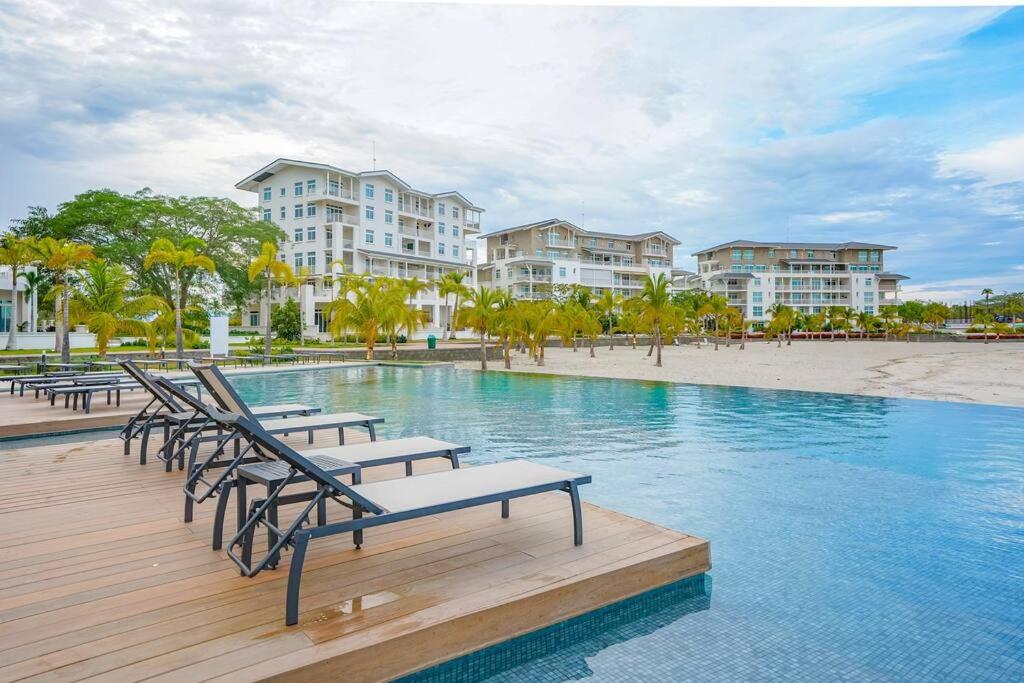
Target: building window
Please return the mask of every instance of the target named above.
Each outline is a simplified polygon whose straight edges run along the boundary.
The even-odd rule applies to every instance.
[[[374,198],[374,184],[367,183],[364,188],[364,193],[366,198]]]
[[[367,206],[365,209],[365,215],[366,219],[370,220],[374,220],[374,206]]]
[[[451,233],[453,237],[458,237],[459,235],[459,227],[455,225],[453,225],[451,229]]]
[[[755,317],[763,317],[763,306],[754,305],[752,315]]]
[[[340,196],[340,186],[339,181],[335,180],[328,180],[328,194],[334,196]]]
[[[452,248],[452,256],[457,258],[458,256],[459,258],[459,246],[457,245],[453,245]]]
[[[389,188],[385,188],[384,193],[384,198],[385,202],[389,203],[393,203],[393,191]]]
[[[263,190],[263,201],[270,201],[272,197],[272,187],[264,187]]]
[[[814,258],[814,251],[812,250],[807,250],[806,255],[808,259],[810,259]]]
[[[294,183],[294,196],[303,196],[303,184],[301,181]]]
[[[316,226],[311,226],[307,228],[307,240],[313,243],[316,239]]]
[[[865,250],[858,250],[858,261],[862,263],[866,263],[868,258],[867,254],[869,253]]]
[[[763,293],[759,291],[752,293],[752,303],[759,304],[763,303]]]
[[[761,285],[761,279],[759,278],[754,278],[753,283],[754,287],[760,287]]]
[[[389,247],[393,245],[393,234],[391,233],[385,233],[384,240],[384,244]]]
[[[294,268],[296,272],[302,268],[303,262],[302,253],[297,251],[294,255]]]
[[[865,303],[873,303],[874,301],[873,296],[873,292],[865,292],[864,295],[864,299]]]
[[[873,262],[878,262],[879,260],[880,255],[878,250],[871,250],[870,255],[870,261]]]
[[[316,271],[316,256],[315,252],[307,252],[307,265],[312,273]]]
[[[501,270],[499,269],[495,269],[495,278],[497,279],[501,279]]]
[[[293,208],[293,214],[295,218],[301,218],[304,216],[303,205],[301,204],[295,204]]]
[[[775,256],[775,249],[773,248],[769,248],[768,251],[768,257],[770,258],[774,258]]]
[[[864,282],[865,286],[869,286],[872,284],[872,280],[871,277],[866,277],[864,280]]]
[[[741,260],[742,253],[742,249],[731,249],[731,260],[736,261]]]
[[[316,206],[312,203],[308,203],[306,206],[306,217],[312,217],[316,215]]]
[[[792,249],[791,248],[789,258],[794,259],[798,257],[798,250],[794,249]]]
[[[874,307],[872,306],[865,306],[864,309],[866,313],[874,315]]]
[[[734,264],[732,265],[731,266],[731,271],[734,272],[742,272],[742,265],[738,264]]]
[[[384,216],[384,220],[386,224],[393,224],[393,210],[385,210]]]
[[[269,222],[273,219],[271,217],[271,213],[270,209],[264,209],[263,212],[263,220],[267,222]]]
[[[294,229],[294,242],[303,242],[303,229],[300,227]]]
[[[453,207],[452,210],[452,216],[455,220],[459,218],[459,211],[458,207]]]
[[[316,179],[311,179],[307,180],[307,184],[306,188],[307,194],[312,195],[316,194]]]
[[[249,312],[249,325],[255,327],[259,326],[259,312]]]
[[[280,190],[280,196],[282,197],[286,196],[286,187],[281,187]]]
[[[444,216],[445,214],[445,205],[442,201],[437,204],[437,211],[439,216]]]
[[[614,240],[608,240],[607,244],[609,249],[613,249],[615,248],[615,244]]]
[[[439,222],[438,225],[438,234],[445,234],[445,223],[443,222]]]
[[[744,261],[752,261],[754,258],[754,249],[745,249],[744,252]]]
[[[560,267],[559,270],[559,276],[564,278],[567,274],[566,269],[565,267]]]
[[[373,244],[374,240],[374,231],[369,229],[365,231],[365,243],[369,244]]]
[[[280,219],[284,220],[285,218],[286,220],[286,206],[281,205],[280,210]]]
[[[445,245],[442,243],[438,243],[437,248],[437,252],[440,256],[445,254]]]

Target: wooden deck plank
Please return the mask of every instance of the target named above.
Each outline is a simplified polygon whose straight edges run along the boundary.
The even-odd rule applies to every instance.
[[[314,680],[340,676],[353,681],[400,675],[710,568],[706,541],[584,503],[585,544],[571,545],[571,512],[564,494],[551,493],[512,503],[510,519],[501,519],[497,504],[370,529],[360,551],[344,536],[312,543],[304,572],[300,624],[284,627],[283,614],[287,562],[252,579],[242,578],[225,554],[209,549],[214,502],[199,505],[194,523],[182,523],[182,472],[165,472],[159,460],[139,467],[136,453],[123,456],[120,440],[107,440],[0,450],[0,680],[207,680],[251,681],[279,677]],[[367,480],[402,475],[399,467],[369,470]],[[299,448],[306,447],[304,434],[286,439]],[[232,503],[225,523],[229,533],[235,524]],[[439,459],[425,464],[423,470],[448,467]],[[314,445],[332,445],[331,435],[323,434]]]

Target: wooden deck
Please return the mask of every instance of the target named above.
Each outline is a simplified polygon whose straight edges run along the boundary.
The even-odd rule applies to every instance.
[[[0,681],[29,680],[231,680],[382,680],[416,670],[709,569],[709,549],[706,541],[585,503],[583,547],[573,547],[568,497],[557,492],[513,502],[511,518],[501,519],[498,504],[368,530],[364,547],[355,551],[347,536],[312,543],[306,560],[299,626],[284,626],[284,587],[288,566],[244,579],[224,554],[209,549],[213,501],[200,505],[193,524],[182,523],[181,472],[165,473],[159,460],[141,468],[135,455],[123,457],[119,440],[0,450]],[[398,469],[377,468],[366,479],[400,475]],[[439,459],[422,467],[444,467]]]

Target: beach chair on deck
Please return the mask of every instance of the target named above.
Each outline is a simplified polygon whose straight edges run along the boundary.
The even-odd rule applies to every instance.
[[[185,392],[173,382],[167,381],[165,385],[158,384],[156,377],[139,367],[134,361],[126,360],[121,363],[126,373],[149,393],[151,400],[131,419],[119,435],[125,442],[124,454],[129,454],[131,440],[142,434],[140,450],[140,464],[146,464],[147,446],[152,428],[163,428],[164,441],[157,456],[166,463],[166,468],[169,472],[175,455],[180,459],[179,470],[184,466],[184,445],[176,451],[172,447],[186,438],[192,428],[201,433],[205,427],[203,417],[189,403],[175,398]],[[320,412],[320,408],[297,404],[279,404],[254,407],[255,414],[260,418],[315,414]],[[197,399],[202,400],[200,388]]]
[[[252,501],[245,522],[228,544],[226,552],[245,576],[254,576],[264,569],[275,566],[283,550],[292,549],[286,601],[286,625],[297,624],[302,569],[309,542],[313,539],[351,532],[357,549],[362,546],[364,529],[492,503],[501,503],[501,517],[509,517],[509,500],[551,491],[563,491],[569,494],[573,515],[574,545],[582,545],[582,515],[578,487],[591,481],[591,477],[561,470],[525,460],[517,460],[363,484],[346,485],[314,462],[274,437],[253,420],[243,416],[219,414],[214,417],[225,426],[231,425],[251,444],[274,457],[287,467],[287,476],[265,498]],[[319,523],[323,519],[319,509],[331,500],[351,511],[351,519],[311,527],[311,515],[316,509]],[[253,561],[253,540],[258,524],[267,527],[271,542],[262,557]],[[278,505],[304,503],[298,515],[285,528],[277,522]],[[284,489],[298,477],[304,477],[316,484],[316,491],[286,496]]]
[[[335,413],[283,418],[262,418],[255,414],[241,398],[216,366],[205,366],[190,363],[190,368],[207,389],[221,411],[243,415],[250,419],[259,421],[263,428],[271,433],[287,435],[296,432],[306,432],[311,444],[316,431],[337,430],[340,445],[344,445],[344,429],[357,427],[366,429],[371,441],[376,441],[376,425],[384,422],[383,418],[369,416],[359,413]],[[191,521],[193,504],[199,503],[222,490],[222,484],[233,474],[234,468],[243,463],[251,444],[242,449],[243,436],[236,430],[226,430],[226,433],[207,436],[198,436],[192,439],[187,468],[185,522]],[[216,441],[214,451],[201,461],[198,457],[198,449],[202,442]],[[223,470],[213,482],[207,481],[203,475],[213,468]],[[234,445],[233,458],[225,462],[221,459],[229,443]]]

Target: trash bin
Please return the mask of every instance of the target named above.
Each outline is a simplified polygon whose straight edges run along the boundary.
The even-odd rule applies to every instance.
[[[435,335],[432,334],[427,336],[427,348],[431,350],[436,349],[437,339]]]

